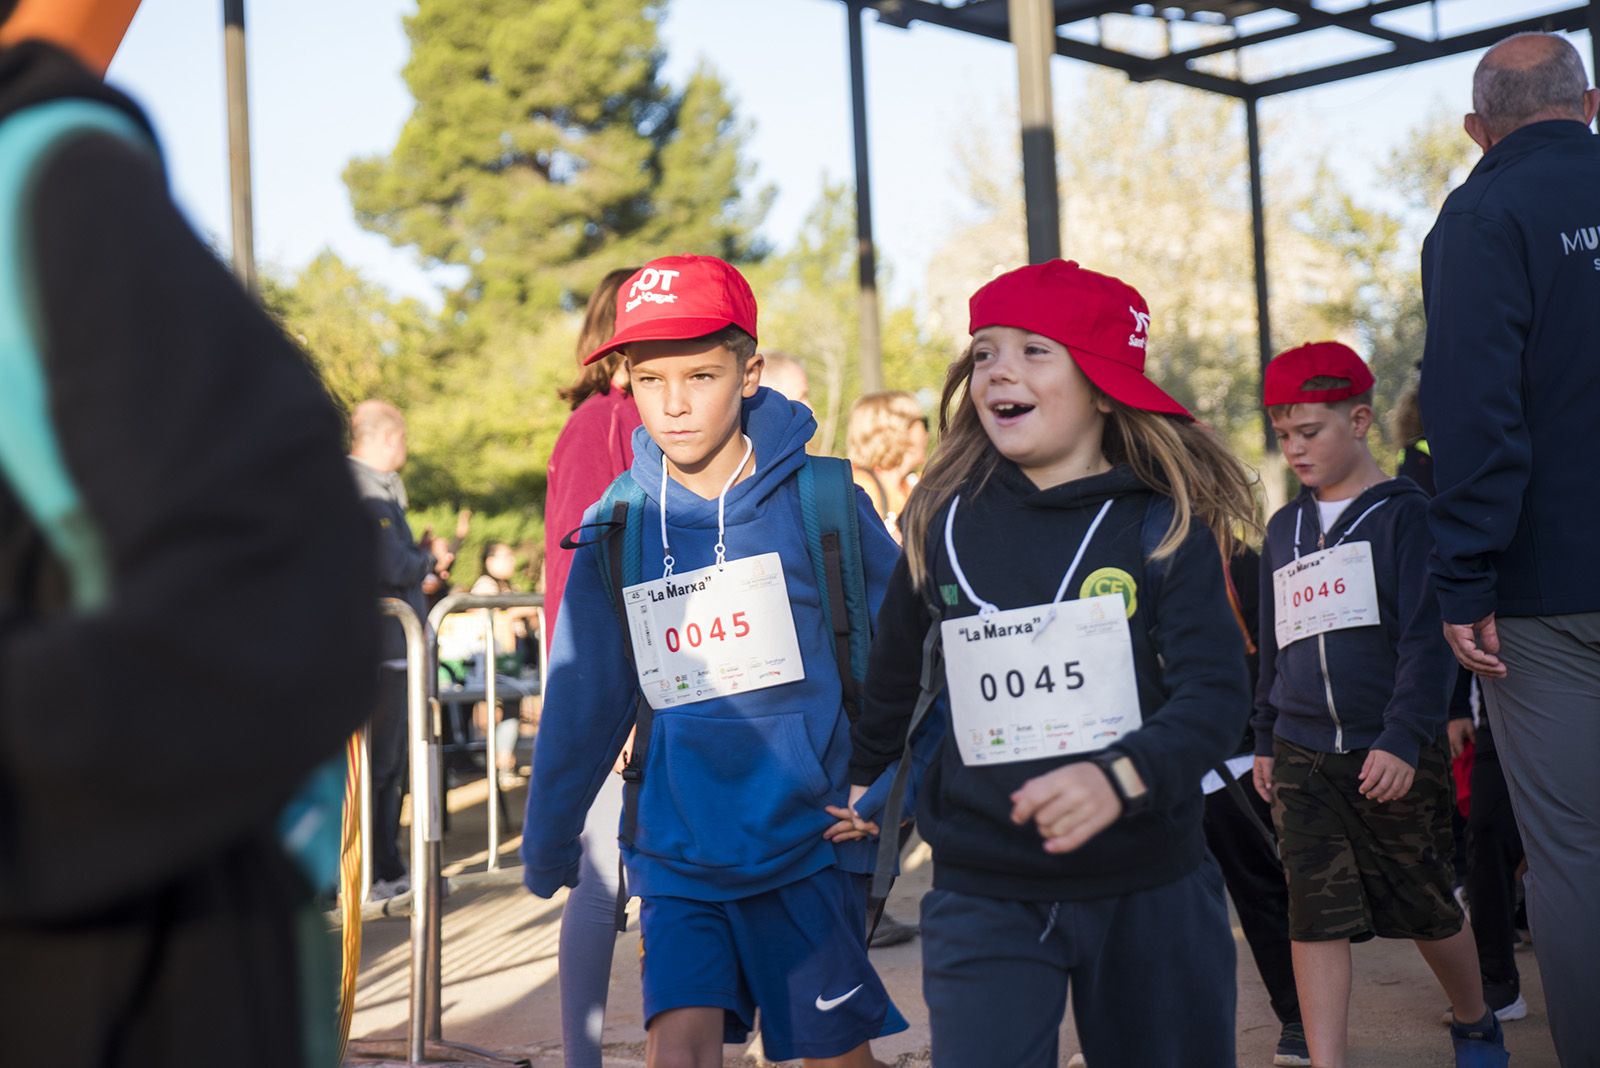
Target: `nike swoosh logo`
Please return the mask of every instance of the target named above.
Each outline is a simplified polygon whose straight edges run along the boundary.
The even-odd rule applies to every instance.
[[[829,1012],[847,1001],[862,989],[862,984],[858,984],[855,988],[840,996],[830,999],[825,999],[820,995],[816,998],[815,1007],[822,1012]]]

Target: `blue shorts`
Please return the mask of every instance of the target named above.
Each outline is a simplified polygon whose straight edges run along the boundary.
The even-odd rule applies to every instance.
[[[643,897],[640,920],[645,1026],[663,1011],[692,1007],[722,1008],[725,1013],[725,1043],[747,1042],[759,1007],[764,1056],[773,1061],[840,1056],[873,1038],[905,1030],[908,1025],[893,1004],[868,959],[865,938],[866,878],[829,868],[796,882],[756,896],[721,903],[670,897]]]

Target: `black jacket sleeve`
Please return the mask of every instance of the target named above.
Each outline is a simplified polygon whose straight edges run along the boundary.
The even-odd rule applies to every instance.
[[[1518,527],[1532,466],[1531,436],[1523,404],[1523,352],[1532,322],[1533,301],[1521,239],[1499,222],[1466,212],[1445,212],[1427,242],[1424,261],[1427,326],[1420,397],[1425,426],[1435,458],[1436,494],[1429,513],[1436,544],[1430,562],[1444,621],[1457,624],[1475,623],[1495,610],[1497,575],[1492,558],[1508,547]]]
[[[1196,789],[1207,771],[1233,753],[1245,726],[1249,704],[1243,640],[1227,598],[1221,554],[1211,533],[1196,521],[1176,553],[1166,561],[1151,630],[1161,665],[1165,702],[1137,729],[1109,747],[1129,754],[1151,793],[1151,807],[1168,811]]]
[[[915,702],[920,694],[921,647],[932,620],[911,579],[906,558],[902,555],[893,570],[877,617],[860,715],[852,726],[853,753],[850,763],[850,780],[853,785],[870,786],[890,763],[902,756]]]
[[[1448,715],[1449,692],[1457,677],[1456,663],[1443,636],[1438,604],[1426,567],[1433,544],[1428,525],[1426,500],[1414,494],[1395,499],[1393,505],[1398,512],[1394,529],[1398,576],[1397,608],[1400,628],[1397,645],[1397,665],[1392,695],[1384,711],[1384,728],[1372,745],[1417,766],[1420,748],[1438,737]]]
[[[436,561],[429,549],[416,544],[402,510],[390,501],[378,498],[365,498],[363,502],[377,532],[377,564],[380,584],[386,589],[409,590],[418,586],[426,575],[434,568]]]
[[[79,918],[142,894],[205,864],[230,844],[270,833],[287,796],[367,717],[376,676],[375,572],[368,529],[342,451],[338,418],[305,361],[190,230],[171,202],[155,164],[114,139],[93,135],[62,149],[41,177],[29,216],[52,411],[66,462],[100,534],[111,569],[111,601],[94,615],[59,613],[26,618],[0,633],[0,918]]]
[[[1258,647],[1257,676],[1254,680],[1254,699],[1250,725],[1254,740],[1255,755],[1269,757],[1274,753],[1273,741],[1277,711],[1271,702],[1272,691],[1276,683],[1278,647],[1276,642],[1275,589],[1272,579],[1273,573],[1279,565],[1270,554],[1270,531],[1261,553],[1258,604]]]

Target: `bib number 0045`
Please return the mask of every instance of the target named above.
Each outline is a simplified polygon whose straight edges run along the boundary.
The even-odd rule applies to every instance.
[[[941,625],[955,741],[963,761],[971,766],[1056,757],[1103,748],[1142,724],[1125,603],[1119,593],[1103,596],[948,620]]]
[[[1022,670],[1012,669],[1004,672],[1003,678],[987,671],[979,677],[979,691],[985,701],[992,702],[999,700],[1003,686],[1005,695],[1013,699],[1020,699],[1026,695],[1029,685]],[[1080,661],[1067,661],[1062,668],[1062,686],[1069,691],[1082,688],[1087,680],[1079,669]],[[1053,693],[1057,686],[1051,665],[1044,665],[1032,683],[1032,690]]]
[[[713,617],[708,628],[704,629],[696,622],[685,623],[681,631],[676,627],[667,627],[663,634],[663,640],[669,652],[677,653],[685,646],[695,650],[708,641],[726,642],[731,635],[735,640],[750,636],[751,630],[746,611],[733,612],[726,627],[722,617]]]
[[[780,556],[773,552],[626,587],[623,598],[641,691],[655,710],[801,681],[805,676]]]

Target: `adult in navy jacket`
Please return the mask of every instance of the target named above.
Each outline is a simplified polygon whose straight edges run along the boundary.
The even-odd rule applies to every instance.
[[[1600,979],[1600,916],[1592,892],[1600,880],[1600,566],[1596,566],[1594,532],[1600,524],[1600,471],[1591,454],[1600,399],[1600,142],[1587,127],[1600,105],[1577,52],[1559,36],[1532,34],[1513,37],[1490,50],[1477,69],[1466,130],[1486,153],[1466,182],[1450,195],[1424,247],[1422,267],[1428,326],[1422,378],[1423,417],[1436,462],[1437,494],[1429,515],[1437,546],[1431,562],[1447,638],[1462,664],[1480,675],[1529,864],[1530,907],[1555,1043],[1564,1066],[1600,1066],[1600,1032],[1589,1018]]]

